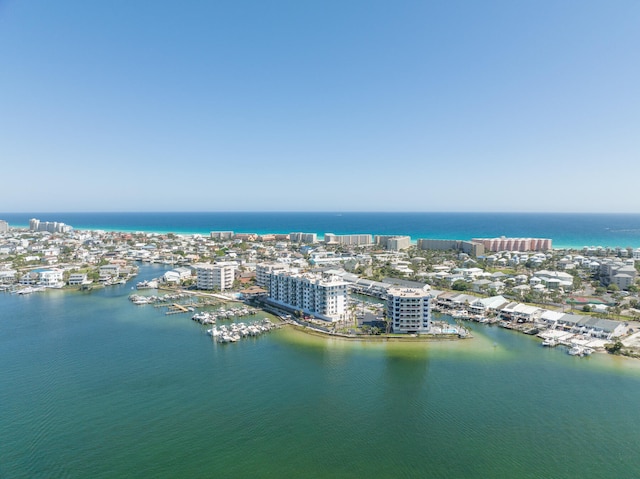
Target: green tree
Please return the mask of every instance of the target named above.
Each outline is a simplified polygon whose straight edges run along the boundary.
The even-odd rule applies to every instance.
[[[619,339],[612,344],[605,345],[605,349],[611,354],[620,354],[621,350],[623,346],[622,342]]]
[[[467,291],[469,288],[469,284],[466,282],[462,280],[456,280],[452,285],[452,289],[458,291]]]

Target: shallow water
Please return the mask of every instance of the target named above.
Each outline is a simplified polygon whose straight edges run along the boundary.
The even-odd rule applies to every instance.
[[[474,325],[474,339],[433,343],[370,343],[321,338],[287,328],[229,345],[213,343],[202,326],[183,315],[164,316],[161,309],[134,306],[126,299],[131,290],[129,285],[85,293],[50,292],[23,296],[0,294],[0,471],[0,477],[387,477],[598,478],[606,476],[629,477],[630,471],[640,471],[640,459],[636,452],[640,439],[638,403],[640,396],[640,362],[602,355],[586,358],[569,357],[564,351],[542,348],[537,339],[495,327]],[[144,266],[137,281],[157,275],[159,266]]]

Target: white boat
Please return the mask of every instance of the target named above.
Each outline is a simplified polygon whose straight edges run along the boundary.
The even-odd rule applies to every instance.
[[[207,329],[207,334],[213,337],[214,339],[222,335],[222,332],[218,330],[215,327],[208,330]]]
[[[136,288],[139,289],[156,289],[158,288],[158,284],[157,280],[150,280],[148,281],[144,281],[137,283]]]
[[[549,347],[553,347],[557,346],[558,342],[556,339],[552,338],[547,338],[549,339],[545,339],[542,343],[542,346]]]
[[[578,345],[574,345],[573,347],[568,350],[568,354],[574,356],[579,356],[581,357],[590,355],[593,351],[592,349],[587,347]]]
[[[464,310],[456,310],[452,312],[452,317],[455,319],[467,319],[469,318],[469,314],[468,311],[463,309]]]

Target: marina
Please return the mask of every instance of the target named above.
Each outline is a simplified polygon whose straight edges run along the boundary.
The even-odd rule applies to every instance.
[[[280,327],[265,317],[263,320],[248,323],[240,322],[235,322],[227,326],[223,325],[209,329],[206,332],[218,343],[234,343],[242,339],[252,337],[256,337]]]
[[[202,324],[215,324],[217,320],[228,320],[239,317],[254,315],[259,311],[257,309],[249,307],[233,307],[229,308],[221,308],[210,311],[203,311],[192,316],[192,320],[193,320]]]

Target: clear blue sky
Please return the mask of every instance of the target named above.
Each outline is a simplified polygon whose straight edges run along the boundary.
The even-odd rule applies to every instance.
[[[374,0],[272,1],[0,0],[0,211],[307,211],[505,211],[640,212],[640,1],[633,0],[378,1]]]

